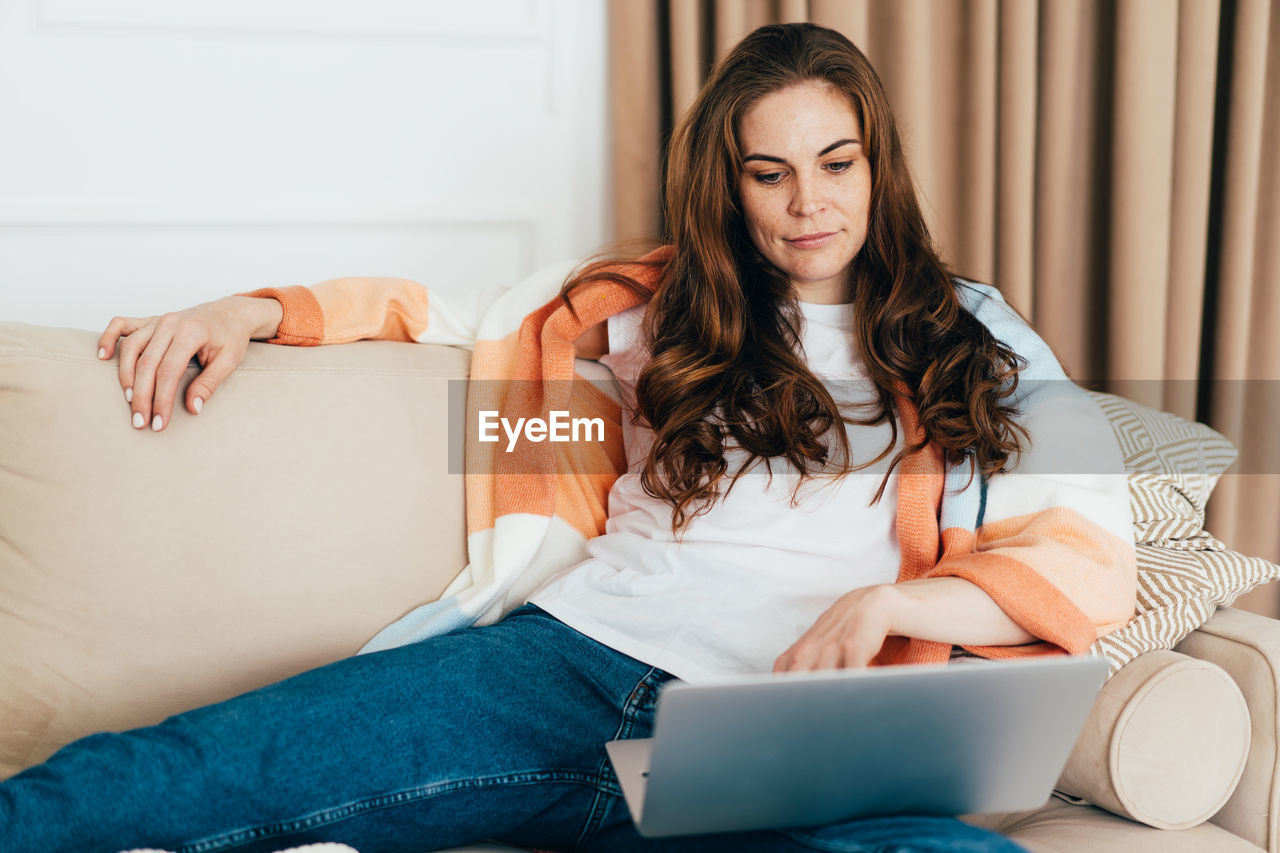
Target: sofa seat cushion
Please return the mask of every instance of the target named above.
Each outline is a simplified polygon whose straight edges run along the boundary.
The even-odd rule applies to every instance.
[[[1037,810],[1025,812],[962,816],[966,822],[999,832],[1026,848],[1031,853],[1260,853],[1263,849],[1211,823],[1206,823],[1184,830],[1155,829],[1089,805],[1076,805],[1052,797],[1045,806]]]

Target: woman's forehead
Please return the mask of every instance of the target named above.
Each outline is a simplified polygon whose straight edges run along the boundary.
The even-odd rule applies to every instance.
[[[861,140],[861,123],[852,101],[847,94],[827,83],[818,81],[804,81],[769,93],[759,98],[745,110],[738,124],[738,142],[745,156],[762,146],[778,149],[785,148],[798,155],[804,152],[815,155],[834,141],[849,138]]]

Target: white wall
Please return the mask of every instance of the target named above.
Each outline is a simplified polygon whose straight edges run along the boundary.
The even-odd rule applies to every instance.
[[[607,239],[604,0],[0,0],[0,319],[98,330],[115,314],[144,316],[259,286],[305,284],[343,275],[389,275],[413,278],[437,288],[470,320],[484,293],[514,282],[542,264],[588,253]]]

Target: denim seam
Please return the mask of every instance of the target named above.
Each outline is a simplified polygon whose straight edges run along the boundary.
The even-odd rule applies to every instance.
[[[505,785],[530,785],[548,782],[571,782],[589,785],[596,783],[596,777],[579,771],[529,771],[525,772],[451,780],[354,801],[289,820],[240,829],[190,843],[179,848],[182,853],[210,853],[221,848],[308,830],[322,825],[334,823],[378,809],[426,799],[466,788],[498,787]]]
[[[625,738],[633,729],[636,716],[642,703],[653,700],[653,694],[656,688],[651,682],[659,680],[665,673],[656,667],[651,667],[647,673],[638,681],[624,704],[620,722],[612,740]],[[606,794],[616,797],[620,794],[606,785],[605,779],[610,763],[607,753],[601,760],[595,779],[596,793],[588,812],[587,818],[575,844],[575,849],[580,848],[598,829],[606,809]]]

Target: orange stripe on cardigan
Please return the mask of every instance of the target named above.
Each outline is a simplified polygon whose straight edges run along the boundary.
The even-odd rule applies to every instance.
[[[1051,507],[1037,512],[984,524],[977,532],[976,541],[969,531],[957,531],[954,547],[948,547],[930,576],[960,576],[982,587],[1011,617],[1030,632],[1073,653],[1082,653],[1099,637],[1124,624],[1132,615],[1132,607],[1120,608],[1116,602],[1128,601],[1127,593],[1136,579],[1136,554],[1132,546],[1067,507]],[[1019,590],[1017,601],[1009,597],[1008,589]],[[1102,566],[1116,567],[1116,572],[1098,572]],[[1110,586],[1099,584],[1100,578],[1110,578]]]
[[[268,339],[268,343],[302,346],[316,346],[324,341],[324,314],[319,302],[309,288],[301,286],[290,286],[283,288],[264,288],[238,295],[261,298],[273,298],[282,305],[283,316],[275,338]]]
[[[468,475],[468,531],[475,532],[493,527],[497,518],[513,513],[558,516],[588,538],[604,532],[609,489],[625,468],[618,405],[585,381],[574,382],[574,344],[584,331],[646,300],[644,296],[608,280],[585,284],[571,295],[576,317],[558,296],[527,316],[516,331],[500,341],[477,341],[472,363],[472,389],[468,395],[468,423],[475,423],[480,409],[498,411],[507,419],[546,417],[551,410],[568,411],[570,417],[601,417],[606,425],[604,441],[554,445],[548,442],[528,443],[509,454],[492,443],[482,444],[467,431],[467,470],[495,472]],[[652,293],[664,269],[642,263],[619,264],[610,270],[630,277]],[[672,252],[664,247],[641,259],[661,262],[669,258]]]
[[[322,343],[333,344],[364,340],[415,342],[428,328],[430,293],[426,287],[405,278],[350,277],[322,282],[309,288],[321,307],[326,322]]]
[[[897,532],[901,553],[900,582],[922,577],[936,564],[940,552],[938,522],[945,478],[941,450],[933,444],[928,444],[919,450],[905,456],[899,464],[899,500],[896,515]],[[902,385],[896,398],[897,415],[905,442],[915,443],[924,437],[917,410]]]

